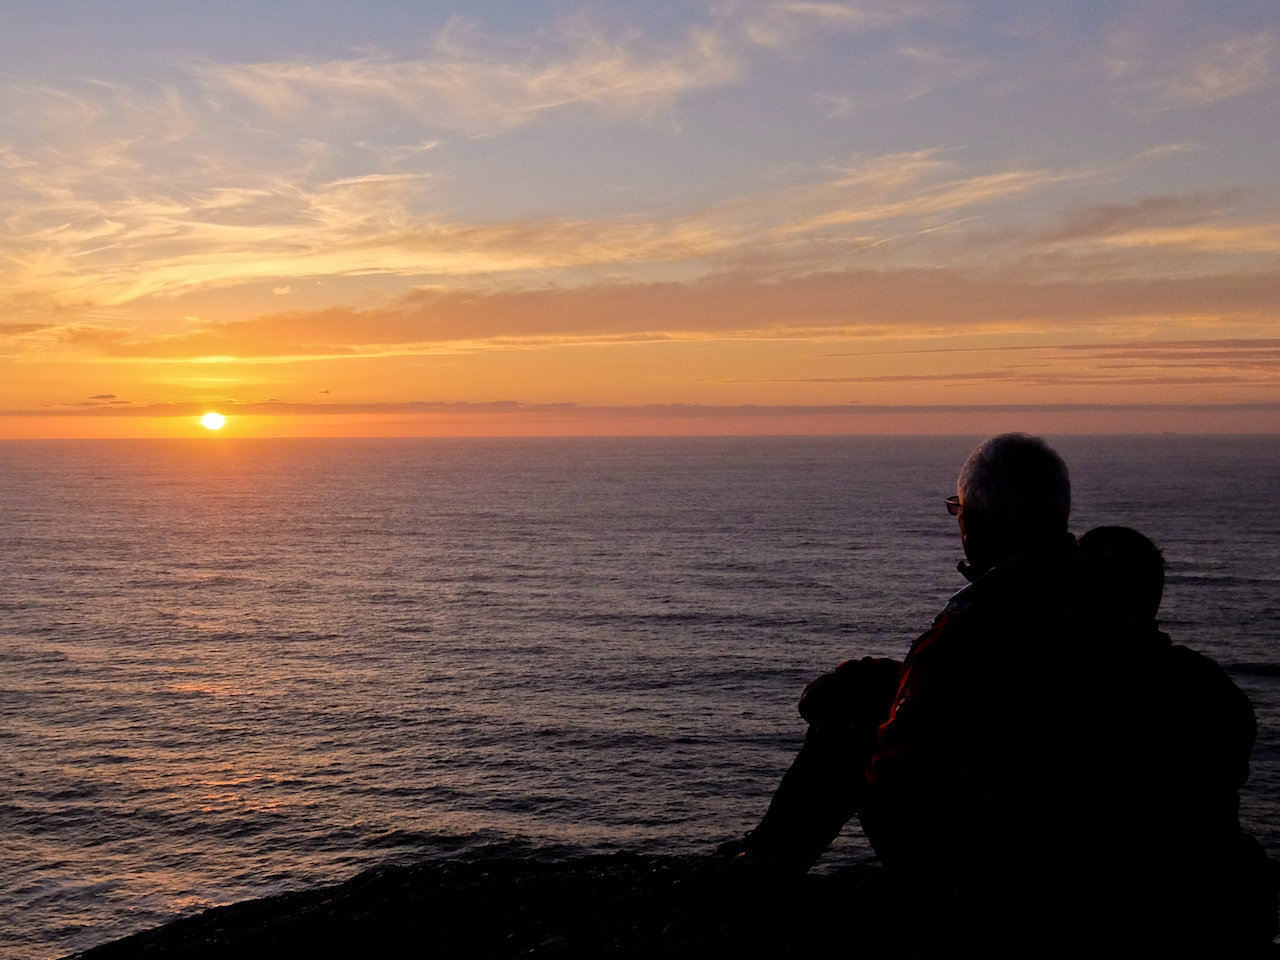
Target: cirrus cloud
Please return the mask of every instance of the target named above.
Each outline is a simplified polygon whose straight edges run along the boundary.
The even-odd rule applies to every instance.
[[[536,290],[418,290],[385,307],[283,312],[233,322],[209,323],[173,335],[149,336],[118,328],[70,325],[43,333],[44,343],[118,359],[287,361],[331,357],[366,357],[438,352],[441,348],[536,346],[671,339],[826,339],[875,336],[909,337],[981,332],[1037,334],[1177,322],[1193,324],[1211,316],[1216,324],[1244,326],[1280,324],[1280,272],[1205,277],[1036,282],[937,269],[888,271],[856,270],[762,282],[738,275],[712,277],[692,283],[616,284]]]

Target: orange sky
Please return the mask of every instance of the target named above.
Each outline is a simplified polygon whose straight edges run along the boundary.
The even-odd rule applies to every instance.
[[[1139,1],[1071,13],[1009,10],[988,4],[739,2],[657,13],[623,3],[547,11],[485,2],[465,10],[429,3],[374,23],[319,15],[300,33],[283,5],[250,5],[235,26],[217,27],[196,9],[179,22],[144,2],[126,26],[92,6],[74,23],[32,6],[0,41],[7,72],[0,79],[0,207],[0,437],[203,435],[198,414],[217,409],[231,418],[220,436],[782,433],[1280,431],[1280,96],[1280,39],[1263,4],[1231,3],[1169,19]]]

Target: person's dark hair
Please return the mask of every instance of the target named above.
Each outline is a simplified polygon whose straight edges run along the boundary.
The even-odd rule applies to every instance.
[[[1081,554],[1085,560],[1104,610],[1122,620],[1146,621],[1155,619],[1163,594],[1165,567],[1164,555],[1151,540],[1137,531],[1124,526],[1100,526],[1087,532],[1079,540]]]
[[[1070,482],[1066,463],[1042,439],[1021,433],[1007,433],[989,439],[972,451],[961,469],[957,482],[957,491],[965,514],[978,513],[1006,539],[1023,541],[1038,540],[1066,533],[1070,508]]]

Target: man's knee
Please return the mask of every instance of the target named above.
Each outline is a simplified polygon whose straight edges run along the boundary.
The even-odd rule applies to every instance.
[[[814,727],[833,729],[874,730],[887,716],[889,708],[896,694],[901,667],[901,662],[887,658],[864,657],[858,660],[846,661],[834,670],[817,678],[805,687],[799,702],[800,714]]]

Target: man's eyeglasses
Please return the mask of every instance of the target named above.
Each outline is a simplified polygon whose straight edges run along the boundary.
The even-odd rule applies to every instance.
[[[958,495],[953,495],[944,499],[948,513],[953,516],[959,515],[962,509],[960,499]]]

